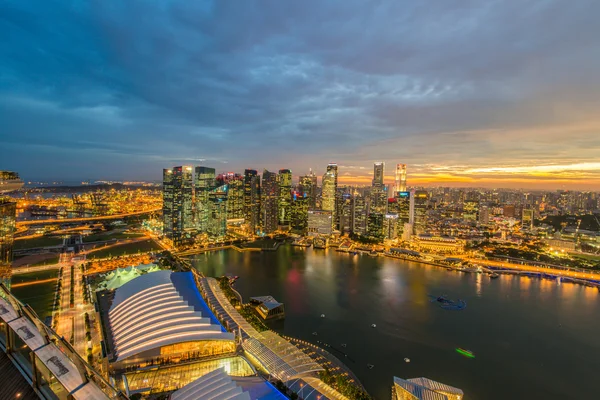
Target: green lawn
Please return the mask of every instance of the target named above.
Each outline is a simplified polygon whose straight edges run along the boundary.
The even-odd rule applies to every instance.
[[[570,256],[574,258],[579,258],[584,260],[595,261],[600,261],[600,255],[584,254],[569,253]]]
[[[134,243],[130,243],[116,246],[112,246],[108,248],[103,248],[98,250],[91,253],[86,257],[89,259],[100,258],[104,258],[124,255],[142,253],[151,251],[162,250],[153,240],[149,239],[144,241]]]
[[[20,240],[14,240],[14,248],[15,250],[31,248],[45,247],[50,246],[54,246],[62,244],[63,239],[61,237],[53,236],[43,236],[35,238]]]
[[[53,264],[57,264],[59,261],[59,254],[57,254],[50,258],[41,261],[35,262],[30,264],[30,266],[37,266]]]

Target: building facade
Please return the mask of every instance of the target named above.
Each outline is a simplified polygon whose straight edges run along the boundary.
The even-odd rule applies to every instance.
[[[244,220],[249,230],[254,234],[260,229],[260,220],[261,212],[260,214],[261,198],[260,177],[256,170],[246,169],[244,175]]]
[[[291,202],[292,180],[292,171],[288,169],[280,169],[278,176],[279,188],[278,211],[278,224],[283,229],[289,229],[291,222]]]
[[[396,167],[395,177],[395,181],[394,194],[400,192],[406,192],[407,188],[406,183],[406,164],[397,164]]]
[[[278,211],[279,189],[277,174],[264,169],[262,176],[262,192],[261,196],[262,204],[261,202],[262,216],[262,229],[264,233],[270,233],[278,229]]]
[[[307,215],[307,225],[308,235],[310,236],[327,235],[325,236],[331,235],[332,231],[333,221],[332,211],[318,210],[308,210]]]
[[[215,169],[198,165],[195,169],[195,205],[196,227],[199,233],[208,233],[208,228],[210,212],[209,193],[217,187],[215,175]]]
[[[192,167],[188,166],[180,166],[170,169],[163,169],[163,233],[177,245],[188,239],[190,231],[195,228],[192,210],[193,184],[192,178],[193,174]]]

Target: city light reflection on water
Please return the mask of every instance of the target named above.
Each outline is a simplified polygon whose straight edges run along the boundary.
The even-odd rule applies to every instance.
[[[388,399],[392,376],[411,377],[425,376],[462,388],[470,399],[512,399],[517,392],[520,398],[593,398],[596,392],[593,375],[600,367],[600,344],[596,339],[600,326],[600,293],[595,289],[573,284],[520,276],[501,275],[499,279],[490,279],[487,275],[463,273],[396,259],[339,253],[330,249],[326,251],[282,246],[278,252],[238,253],[232,250],[198,256],[193,264],[210,277],[227,272],[241,277],[235,286],[244,297],[269,294],[286,304],[286,319],[274,327],[278,332],[317,344],[316,339],[332,344],[346,343],[351,362],[338,353],[377,399]],[[443,294],[454,300],[463,298],[468,304],[463,311],[442,310],[430,297]],[[468,348],[476,354],[476,359],[467,360],[454,353],[456,347]],[[402,361],[404,356],[412,359],[409,365]],[[372,371],[367,364],[376,365]]]

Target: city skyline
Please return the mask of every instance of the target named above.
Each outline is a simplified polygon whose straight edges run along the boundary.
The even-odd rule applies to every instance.
[[[3,116],[0,168],[19,171],[25,180],[76,180],[87,179],[160,180],[160,169],[173,165],[204,164],[240,172],[247,168],[274,170],[285,167],[304,175],[310,166],[320,173],[329,161],[340,165],[339,183],[369,183],[372,163],[379,160],[391,166],[399,162],[409,165],[411,185],[430,185],[597,190],[600,186],[600,152],[599,85],[595,75],[600,66],[596,40],[600,33],[594,17],[600,11],[598,2],[584,0],[575,4],[547,1],[425,5],[417,1],[382,2],[376,8],[359,2],[344,2],[343,10],[336,2],[260,7],[251,2],[233,6],[224,2],[194,4],[187,2],[112,5],[104,2],[86,6],[11,1],[1,5],[0,32],[9,39],[0,46],[0,111]],[[385,183],[393,182],[393,171],[389,167]],[[547,21],[559,21],[549,32]],[[145,20],[131,24],[142,13]]]

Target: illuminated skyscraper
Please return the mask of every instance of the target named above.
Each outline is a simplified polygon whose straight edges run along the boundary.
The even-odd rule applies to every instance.
[[[321,209],[325,211],[331,211],[335,219],[336,213],[336,200],[338,177],[338,171],[337,164],[330,163],[327,167],[327,170],[322,179],[322,192]]]
[[[208,230],[207,232],[209,237],[215,239],[221,239],[225,237],[227,232],[227,185],[223,185],[213,189],[209,193],[209,211]]]
[[[372,185],[374,188],[378,188],[383,189],[384,183],[384,163],[382,162],[377,162],[375,163],[374,164],[374,172],[373,176]]]
[[[388,198],[386,188],[384,184],[384,162],[378,162],[374,164],[374,171],[372,183],[371,194],[371,208],[374,212],[383,214],[387,213],[387,202]]]
[[[383,241],[384,237],[384,222],[385,216],[382,214],[377,212],[373,212],[369,214],[368,219],[367,232],[367,236],[375,240],[379,241]]]
[[[463,219],[469,221],[476,221],[478,220],[479,210],[479,202],[475,200],[466,200],[463,204]]]
[[[406,164],[397,164],[396,168],[395,177],[395,184],[394,191],[395,193],[400,192],[406,192]]]
[[[190,230],[194,228],[194,224],[192,210],[192,197],[193,191],[192,174],[193,176],[192,167],[188,166],[181,166],[170,169],[163,169],[163,233],[177,245],[184,241]]]
[[[290,225],[291,221],[290,209],[291,205],[292,174],[292,171],[288,169],[280,169],[278,175],[279,189],[278,212],[278,223],[283,229],[287,229]]]
[[[311,170],[309,174],[304,176],[300,177],[299,186],[301,192],[305,194],[308,199],[309,207],[311,209],[316,209],[317,189],[317,177]]]
[[[292,231],[297,234],[306,235],[307,231],[307,226],[309,203],[309,198],[303,193],[294,191],[292,193],[291,214],[290,218]]]
[[[258,175],[256,170],[246,169],[244,175],[244,216],[245,222],[251,232],[255,234],[260,227],[260,207],[261,203],[260,194],[260,177]]]
[[[352,205],[352,215],[353,213],[352,222],[352,232],[356,234],[362,235],[366,235],[367,225],[367,210],[365,198],[357,194],[355,194],[353,198]]]
[[[216,188],[215,169],[201,166],[197,166],[195,169],[195,200],[196,226],[199,233],[208,233],[208,227],[210,212],[209,193]]]
[[[522,210],[522,228],[526,230],[530,230],[533,229],[534,217],[534,211],[532,208],[528,207]]]
[[[265,233],[270,233],[277,230],[278,222],[278,211],[279,189],[277,177],[277,174],[264,169],[262,176],[262,191],[261,196],[262,224],[262,228]]]
[[[15,227],[16,215],[16,203],[6,199],[0,198],[0,281],[10,288],[11,270]]]
[[[418,235],[426,233],[427,229],[427,215],[428,199],[429,197],[427,191],[416,191],[411,193],[414,197],[413,207],[414,217],[414,233]]]
[[[244,177],[237,173],[229,172],[229,173],[218,175],[216,187],[217,186],[227,185],[227,220],[240,220],[244,218]]]

